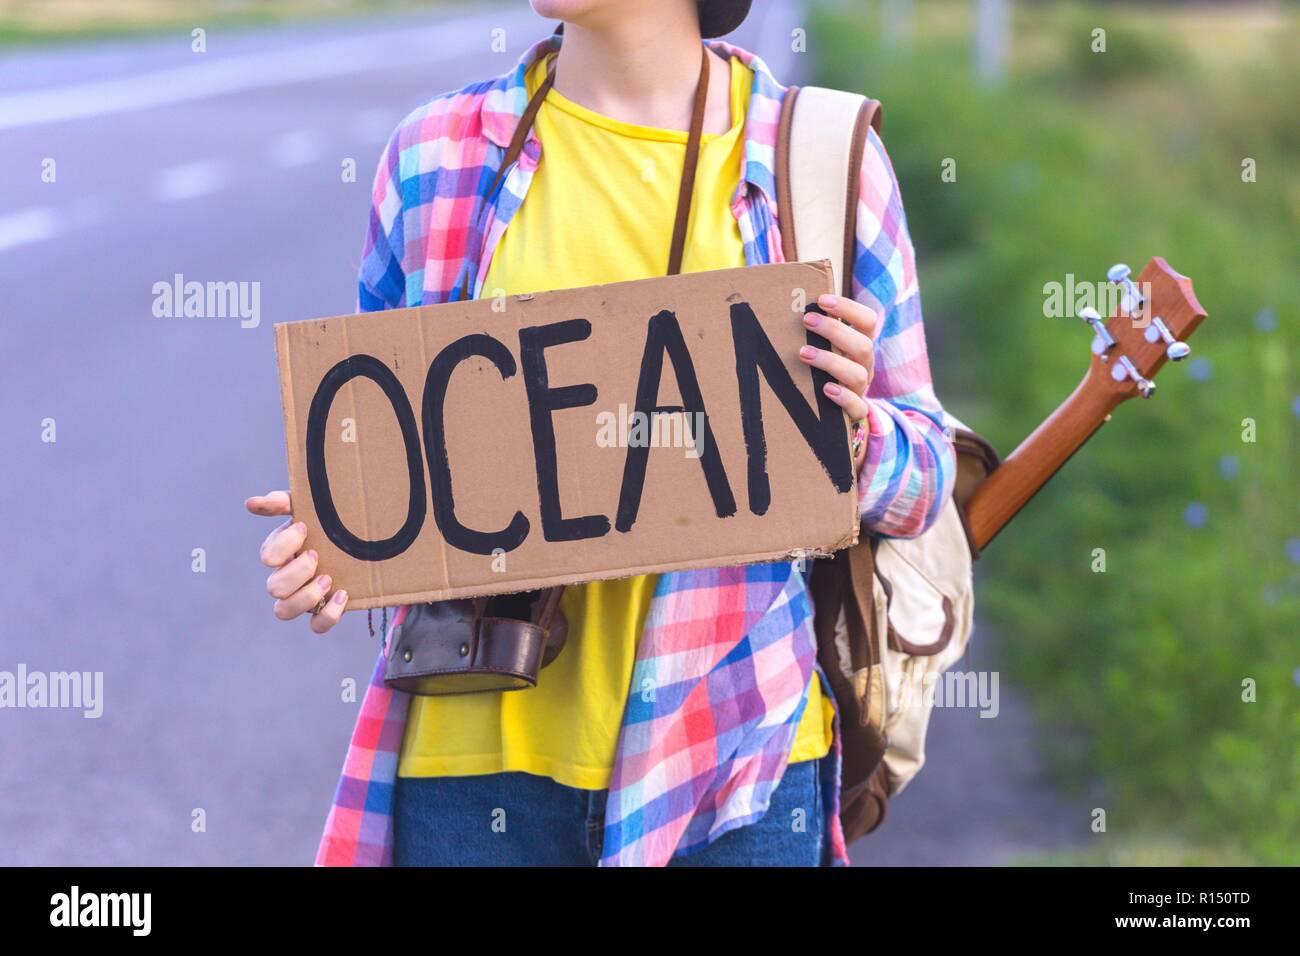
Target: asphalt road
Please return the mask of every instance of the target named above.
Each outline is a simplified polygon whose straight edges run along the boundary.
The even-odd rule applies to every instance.
[[[389,131],[406,111],[439,92],[504,70],[549,27],[520,4],[507,12],[208,33],[206,53],[192,53],[189,35],[0,56],[0,311],[2,325],[0,512],[0,670],[103,672],[103,716],[58,709],[0,709],[0,864],[303,864],[311,860],[358,705],[343,698],[346,681],[364,686],[376,653],[363,614],[352,614],[327,638],[273,620],[255,550],[268,526],[242,512],[244,496],[287,485],[272,323],[350,311],[373,166]],[[1065,815],[1016,732],[1028,723],[948,712],[935,727],[932,761],[882,832],[855,848],[861,862],[992,862],[1063,839]],[[190,280],[260,282],[260,323],[245,329],[237,318],[156,318],[153,286],[179,274]],[[793,6],[767,4],[738,37],[788,78],[802,65],[788,50]],[[347,160],[355,160],[355,182],[340,175]],[[194,571],[195,549],[202,549],[206,570]]]

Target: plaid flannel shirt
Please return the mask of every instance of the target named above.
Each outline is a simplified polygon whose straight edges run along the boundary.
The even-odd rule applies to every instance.
[[[641,639],[622,722],[607,806],[601,865],[662,865],[762,816],[784,771],[817,664],[811,602],[802,576],[788,562],[661,574]],[[559,35],[533,45],[510,73],[435,98],[402,121],[380,159],[359,280],[359,308],[364,311],[447,302],[464,286],[477,296],[497,245],[524,198],[543,153],[535,130],[494,196],[487,194],[527,103],[526,71],[538,58],[559,47]],[[956,466],[929,374],[912,247],[892,166],[878,137],[871,131],[862,161],[853,296],[883,316],[868,404],[867,450],[859,481],[864,532],[911,537],[928,527],[951,488]],[[361,708],[316,860],[317,865],[392,865],[393,795],[410,696],[386,688],[382,652]],[[745,129],[744,164],[732,203],[749,265],[782,261],[777,215],[774,155],[780,106],[785,92],[758,57],[720,41],[708,43],[722,57],[738,56],[754,73]],[[823,761],[829,846],[834,863],[848,862],[839,816],[840,739],[837,721],[831,760]]]

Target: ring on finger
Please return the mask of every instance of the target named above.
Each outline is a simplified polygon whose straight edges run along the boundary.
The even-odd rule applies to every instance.
[[[317,603],[312,610],[311,614],[314,616],[320,613],[324,609],[328,602],[330,596],[327,592]]]

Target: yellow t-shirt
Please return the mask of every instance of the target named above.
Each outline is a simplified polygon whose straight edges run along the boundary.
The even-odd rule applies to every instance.
[[[516,692],[413,698],[399,763],[400,776],[464,776],[516,770],[549,777],[569,787],[594,790],[608,788],[637,648],[658,576],[642,576],[567,587],[562,603],[570,631],[563,652],[543,671],[537,687]],[[542,145],[542,161],[489,266],[482,295],[514,294],[653,277],[665,273],[687,133],[627,124],[590,111],[551,90],[535,120]],[[743,128],[753,76],[748,68],[734,57],[730,64],[731,129],[702,138],[682,272],[744,266],[743,243],[730,207],[743,164]],[[831,746],[832,707],[814,677],[790,761],[822,758]],[[526,78],[530,96],[544,79],[545,61],[537,63]]]

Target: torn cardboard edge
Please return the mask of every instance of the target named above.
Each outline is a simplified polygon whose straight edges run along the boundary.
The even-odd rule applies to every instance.
[[[612,572],[592,573],[575,580],[571,575],[558,575],[529,580],[477,587],[459,588],[444,592],[422,590],[408,594],[393,594],[383,598],[371,598],[354,601],[349,595],[348,610],[366,610],[412,603],[427,603],[453,599],[521,593],[555,586],[624,579],[635,576],[705,569],[715,567],[745,566],[749,565],[831,557],[835,552],[857,544],[859,536],[857,525],[853,533],[829,548],[805,549],[753,555],[728,556],[723,563],[716,559],[703,559],[697,563],[673,563],[621,569]]]

